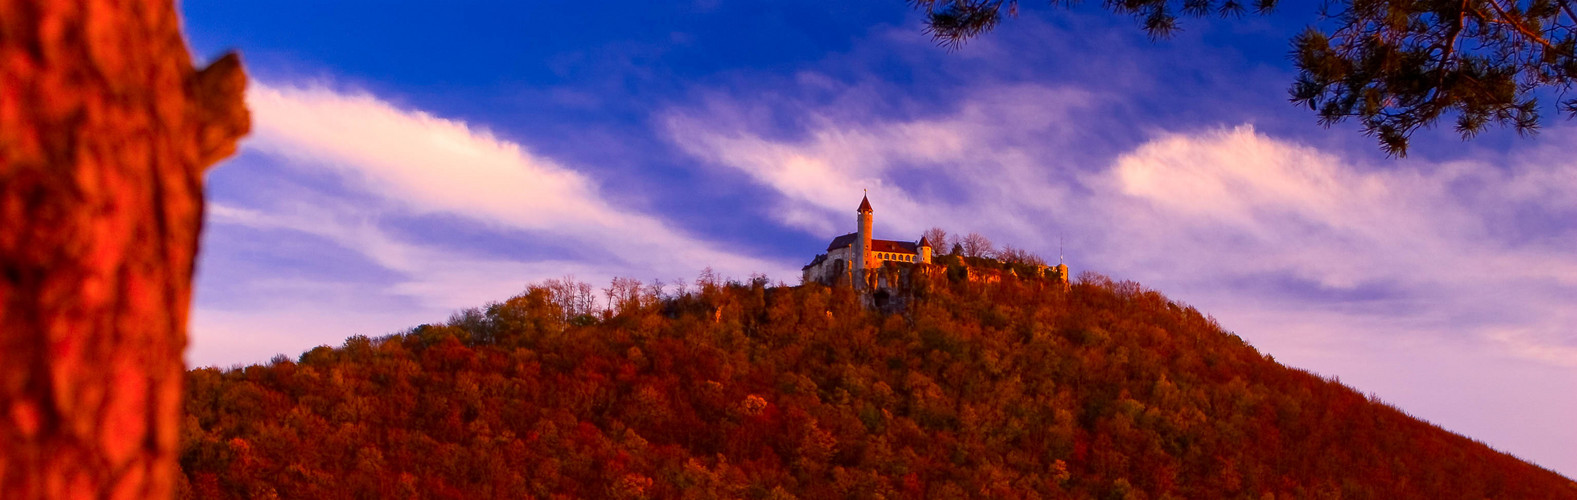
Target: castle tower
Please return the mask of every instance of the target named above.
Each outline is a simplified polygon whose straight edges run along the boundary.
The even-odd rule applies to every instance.
[[[859,236],[855,244],[855,270],[863,270],[874,266],[875,260],[868,257],[872,247],[873,217],[873,211],[867,197],[862,196],[862,201],[857,211],[858,216],[858,232]]]
[[[926,238],[923,235],[917,246],[918,254],[918,262],[924,264],[928,264],[932,263],[932,247]]]
[[[1061,245],[1059,242],[1059,263],[1055,268],[1061,281],[1065,291],[1071,290],[1071,278],[1069,275],[1069,268],[1064,264]]]

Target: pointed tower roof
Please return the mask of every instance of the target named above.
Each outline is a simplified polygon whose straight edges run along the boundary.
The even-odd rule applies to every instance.
[[[858,213],[863,213],[874,212],[866,196],[862,196],[862,201],[858,209]]]
[[[931,247],[931,246],[926,237],[922,235],[922,239],[918,242],[918,247]]]

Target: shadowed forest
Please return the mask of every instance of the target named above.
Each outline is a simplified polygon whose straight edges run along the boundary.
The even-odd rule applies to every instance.
[[[383,338],[351,337],[339,348],[319,347],[293,360],[280,355],[267,365],[190,371],[181,440],[182,498],[1101,498],[1577,498],[1577,483],[1415,418],[1329,379],[1278,364],[1198,311],[1138,285],[1086,273],[1068,290],[1048,279],[1003,279],[992,284],[939,273],[914,281],[897,308],[873,309],[852,289],[724,281],[705,273],[695,284],[676,288],[619,279],[601,293],[567,278],[533,286],[512,299]]]

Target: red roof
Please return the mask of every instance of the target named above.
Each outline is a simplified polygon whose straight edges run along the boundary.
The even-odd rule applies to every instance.
[[[880,252],[916,254],[916,243],[910,242],[883,240],[878,240],[872,239],[871,251]]]
[[[862,196],[862,201],[858,209],[857,213],[862,213],[873,212],[872,208],[868,201],[868,197]]]
[[[873,239],[869,250],[875,252],[882,252],[916,254],[918,246],[913,242],[882,240]],[[829,251],[852,246],[857,240],[859,236],[858,233],[849,233],[835,238],[829,245],[827,249]]]

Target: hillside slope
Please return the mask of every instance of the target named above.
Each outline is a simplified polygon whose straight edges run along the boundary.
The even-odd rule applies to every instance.
[[[299,357],[231,370],[200,369],[190,372],[182,461],[186,495],[199,498],[549,498],[1577,498],[1577,483],[1416,419],[1332,381],[1279,365],[1193,309],[1137,286],[1088,275],[1068,291],[1038,280],[990,283],[919,278],[900,312],[871,311],[848,289],[705,282],[691,293],[660,295],[625,282],[616,313],[590,314],[588,288],[557,283],[432,326],[380,339],[353,337],[338,349],[318,348]]]

